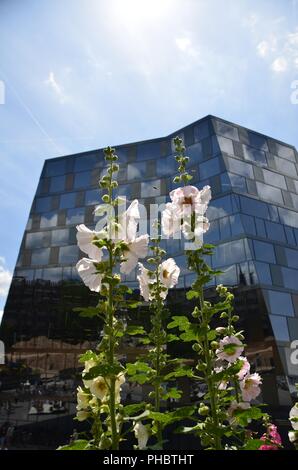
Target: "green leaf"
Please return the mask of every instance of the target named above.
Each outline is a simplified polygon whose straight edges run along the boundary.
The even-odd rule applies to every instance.
[[[200,294],[199,293],[199,292],[192,290],[191,290],[186,293],[186,297],[188,300],[192,300],[194,298],[198,298]]]
[[[58,447],[57,451],[58,450],[87,450],[87,447],[89,447],[89,441],[87,440],[76,440],[71,444],[63,446]]]
[[[134,363],[128,363],[126,366],[126,370],[128,374],[133,376],[138,373],[141,372],[148,374],[149,372],[153,372],[153,369],[146,363],[141,361],[137,361]]]
[[[184,419],[190,416],[195,412],[195,408],[192,406],[185,406],[187,407],[182,407],[172,412],[163,412],[165,413],[150,411],[148,417],[158,422],[163,424],[164,426],[179,420]]]
[[[173,334],[168,334],[166,339],[167,343],[175,341],[178,341],[179,339],[179,337]]]
[[[132,416],[144,409],[146,405],[145,403],[139,403],[137,404],[133,404],[124,406],[123,410],[125,416]]]
[[[146,332],[143,326],[128,326],[126,330],[126,333],[129,335],[141,335],[146,334]]]
[[[100,315],[100,312],[98,308],[96,307],[91,307],[83,308],[78,307],[73,309],[73,311],[77,313],[82,317],[92,318]]]
[[[167,374],[164,378],[166,380],[173,379],[171,378],[186,377],[193,377],[193,372],[191,368],[186,366],[185,367],[181,367],[174,371]]]
[[[186,331],[189,327],[190,323],[187,317],[183,316],[173,316],[172,319],[173,321],[166,326],[170,329],[178,327],[179,329],[179,331]]]
[[[83,363],[90,360],[96,360],[98,359],[96,353],[90,350],[87,350],[86,352],[81,355],[80,354],[79,362],[82,363]]]
[[[91,380],[98,377],[99,376],[108,377],[106,376],[116,375],[125,369],[121,365],[117,364],[111,365],[106,364],[102,364],[91,368],[85,375],[84,373],[84,380]]]
[[[240,449],[245,450],[258,450],[264,443],[265,442],[259,439],[251,439]]]
[[[164,396],[163,394],[163,399],[166,400],[169,398],[177,399],[181,398],[182,394],[182,391],[177,389],[178,388],[170,388],[165,394]]]

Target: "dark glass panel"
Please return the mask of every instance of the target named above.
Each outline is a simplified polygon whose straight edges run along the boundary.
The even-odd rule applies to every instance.
[[[60,201],[59,208],[61,209],[65,209],[74,208],[76,204],[76,197],[77,193],[65,193],[60,196]]]
[[[41,232],[27,233],[25,246],[30,249],[46,247],[50,245],[50,233],[51,232],[47,231],[45,232]]]
[[[78,261],[79,251],[77,244],[72,246],[70,246],[60,247],[59,252],[59,263],[64,264],[68,264],[70,265],[75,263]]]
[[[274,248],[272,244],[255,240],[253,241],[256,259],[262,261],[271,263],[275,263],[276,262],[275,257]]]
[[[56,212],[49,212],[41,215],[40,226],[42,228],[47,228],[54,227],[57,225],[57,221],[58,217]]]
[[[52,177],[50,180],[50,192],[60,192],[64,191],[65,187],[65,175],[61,175],[61,176]]]
[[[49,262],[50,248],[41,248],[43,249],[34,250],[32,251],[31,258],[31,264],[32,266],[41,265],[47,265]]]
[[[35,203],[35,212],[39,213],[51,211],[51,204],[52,198],[50,197],[39,197],[41,198],[36,198]]]
[[[90,186],[91,178],[91,172],[89,171],[85,172],[83,172],[75,174],[74,183],[74,188],[76,189],[83,188],[87,188]]]
[[[69,229],[60,229],[56,230],[53,230],[52,233],[52,240],[51,245],[54,246],[58,246],[65,245],[69,243]]]

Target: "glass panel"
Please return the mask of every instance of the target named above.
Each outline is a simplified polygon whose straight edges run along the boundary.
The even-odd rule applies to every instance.
[[[261,219],[257,218],[255,219],[257,235],[260,237],[268,238],[267,237],[266,229],[265,226],[265,222]]]
[[[163,177],[165,177],[171,175],[175,173],[175,168],[176,162],[173,155],[169,155],[171,156],[165,158],[161,158],[156,161],[156,167],[157,175]],[[189,157],[189,153],[187,149],[187,154]]]
[[[282,223],[293,227],[298,228],[298,220],[297,213],[283,208],[278,208],[279,215]]]
[[[79,224],[84,222],[85,208],[77,208],[73,209],[69,209],[67,212],[66,219],[66,224],[70,225],[71,224]]]
[[[232,203],[231,198],[230,196],[226,196],[224,197],[212,200],[211,201],[207,211],[207,217],[211,220],[219,218],[233,213]]]
[[[277,155],[283,158],[288,159],[294,162],[295,162],[295,157],[294,150],[291,148],[287,146],[285,146],[275,141],[275,146],[277,151]]]
[[[298,250],[288,249],[290,248],[285,248],[287,263],[289,267],[297,268],[298,270]]]
[[[191,146],[186,149],[186,154],[190,159],[190,163],[192,164],[196,162],[199,162],[203,160],[203,156],[202,147],[201,143],[197,143]],[[174,158],[174,156],[170,156],[170,157],[174,163],[175,164],[172,163],[171,167],[175,168],[176,162]],[[175,169],[173,172],[174,173]]]
[[[36,198],[35,211],[36,212],[38,213],[43,212],[47,212],[51,210],[51,197],[42,197],[40,198]]]
[[[287,239],[287,243],[290,244],[295,245],[296,243],[294,234],[293,229],[289,228],[291,227],[284,227],[285,229]]]
[[[64,159],[58,159],[60,160],[52,161],[48,161],[46,162],[45,171],[45,175],[48,176],[62,175],[63,174],[66,172],[66,160]]]
[[[244,158],[251,161],[258,162],[263,164],[267,164],[266,155],[265,157],[265,152],[258,150],[252,147],[246,146],[248,145],[243,145],[244,154]]]
[[[265,183],[273,185],[283,189],[287,190],[287,188],[284,176],[269,170],[263,169],[263,174],[265,182]]]
[[[220,173],[220,168],[219,159],[217,158],[212,158],[212,159],[200,164],[199,166],[199,170],[201,179],[205,179],[218,174]]]
[[[283,204],[283,200],[281,190],[265,184],[258,182],[256,182],[258,193],[260,197],[269,201],[274,202],[279,204]]]
[[[31,260],[31,264],[32,266],[39,265],[47,265],[49,262],[50,248],[45,248],[41,249],[35,250],[32,251]]]
[[[220,134],[225,137],[235,140],[239,141],[238,130],[237,128],[229,124],[225,123],[221,121],[215,120],[216,133]]]
[[[28,281],[32,281],[34,278],[34,270],[30,269],[18,269],[15,271],[14,278],[18,277],[22,277],[26,279]]]
[[[286,243],[286,239],[284,229],[282,225],[266,221],[266,223],[265,221],[267,233],[269,238]]]
[[[270,272],[270,268],[269,264],[260,262],[254,262],[256,269],[259,281],[262,284],[272,284],[271,274]]]
[[[84,188],[88,188],[90,185],[91,176],[91,172],[89,171],[87,172],[83,172],[75,174],[74,183],[74,187],[75,189]]]
[[[146,198],[146,197],[150,197],[159,196],[161,191],[161,187],[160,180],[152,180],[150,181],[141,183],[141,197]]]
[[[244,233],[244,231],[240,215],[238,214],[234,215],[236,216],[230,216],[230,220],[232,236],[236,236]]]
[[[215,248],[215,252],[213,256],[212,255],[213,261],[213,266],[224,266],[228,264],[240,262],[246,260],[244,247],[243,240],[237,240],[235,241],[219,245]]]
[[[40,227],[42,228],[46,228],[55,227],[57,224],[57,218],[58,220],[57,213],[55,212],[49,212],[41,215]]]
[[[280,173],[289,175],[293,177],[296,177],[297,175],[295,164],[291,162],[284,159],[278,158],[279,157],[274,157],[274,160],[276,165],[277,171],[281,172]]]
[[[65,188],[65,175],[60,176],[52,177],[50,180],[50,192],[60,192],[64,190]]]
[[[230,171],[249,178],[252,179],[254,178],[253,169],[252,170],[252,165],[246,163],[232,158],[226,157],[226,159],[228,163],[228,167]]]
[[[121,196],[125,196],[129,201],[131,198],[131,185],[120,185],[118,188],[118,195]]]
[[[219,220],[220,228],[220,233],[221,239],[226,239],[231,237],[231,233],[230,222],[229,217],[224,217]]]
[[[288,330],[287,321],[285,317],[279,316],[271,316],[270,314],[270,319],[275,338],[280,341],[289,341],[289,334]]]
[[[231,183],[232,187],[238,191],[245,192],[245,193],[247,192],[246,181],[244,177],[230,173],[228,173]]]
[[[275,263],[276,262],[275,257],[274,248],[272,244],[264,242],[254,240],[253,243],[254,244],[255,256],[257,260],[263,261],[271,263]]]
[[[48,232],[44,232],[28,233],[26,236],[26,242],[25,244],[26,248],[34,249],[35,248],[40,248],[49,246],[50,242],[50,232],[46,231]]]
[[[104,158],[102,152],[97,152],[99,153],[93,154],[80,156],[75,158],[74,168],[75,172],[90,170],[92,169],[100,163],[104,164],[105,163]]]
[[[267,309],[269,313],[279,315],[290,316],[294,316],[294,311],[292,302],[291,295],[288,293],[272,290],[266,290],[266,294],[268,301]]]
[[[78,193],[65,193],[60,196],[60,203],[59,208],[62,209],[74,208],[76,204],[76,194]]]
[[[72,245],[74,246],[69,246],[61,247],[59,250],[59,263],[64,264],[73,264],[77,262],[79,254],[79,250],[77,245]]]
[[[46,280],[53,282],[58,282],[62,280],[62,268],[48,268],[43,270],[43,275],[42,277],[45,281]]]
[[[269,219],[269,215],[268,208],[266,204],[256,200],[240,196],[242,211],[247,214],[262,217],[268,219]]]
[[[210,221],[210,227],[208,231],[204,234],[204,242],[207,243],[212,243],[216,242],[220,240],[219,223],[217,220],[213,220],[215,221]]]
[[[249,145],[263,151],[268,151],[268,147],[266,139],[264,136],[256,134],[256,133],[250,131],[249,130],[247,134],[248,136]]]
[[[298,289],[297,278],[298,280],[298,269],[293,269],[282,267],[281,269],[283,277],[284,285],[284,287],[289,288],[287,289],[292,289],[297,291]]]
[[[101,197],[102,191],[97,189],[93,189],[95,190],[90,190],[86,191],[85,196],[85,204],[88,205],[92,205],[101,204],[102,202]]]
[[[218,284],[229,285],[231,285],[229,286],[238,284],[237,275],[237,270],[235,265],[227,268],[223,269],[223,274],[220,274],[222,275],[216,277],[216,283]]]
[[[138,179],[142,179],[146,178],[146,162],[139,162],[141,163],[132,164],[128,164],[127,169],[127,177],[129,181],[135,180]]]
[[[160,142],[148,142],[150,143],[139,144],[137,147],[137,160],[141,161],[150,159],[157,158],[160,156]]]
[[[69,240],[69,229],[61,229],[59,230],[53,230],[52,233],[52,243],[51,241],[52,246],[59,246],[63,245],[68,244]]]
[[[241,214],[241,218],[245,233],[247,234],[251,234],[256,235],[256,231],[254,218],[252,216],[248,216],[243,214]]]
[[[291,197],[293,204],[294,207],[297,211],[298,209],[298,195],[297,195],[293,193],[291,193]]]
[[[221,136],[218,136],[217,138],[220,149],[222,151],[229,154],[234,154],[233,144],[232,140],[226,138]]]
[[[209,132],[209,122],[206,120],[195,125],[194,130],[194,138],[195,142],[199,141],[205,138],[209,137],[210,133]]]

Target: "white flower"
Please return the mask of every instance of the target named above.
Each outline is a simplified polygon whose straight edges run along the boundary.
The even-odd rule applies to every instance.
[[[223,380],[219,383],[218,388],[220,390],[226,390],[226,389],[228,385],[228,381],[224,380]],[[220,366],[221,367],[215,367],[214,370],[216,374],[218,374],[224,371],[224,367]]]
[[[85,411],[81,410],[77,411],[76,417],[78,421],[83,421],[87,419],[89,415],[89,413]]]
[[[294,443],[298,442],[298,431],[289,431],[288,433],[289,441],[292,443]]]
[[[120,266],[120,271],[125,274],[129,274],[137,265],[139,258],[143,258],[147,256],[148,250],[149,236],[148,234],[142,235],[138,237],[127,243],[127,249],[124,253],[125,262],[124,260]]]
[[[109,392],[108,384],[106,379],[101,376],[97,377],[91,381],[89,388],[92,395],[102,401],[106,399]]]
[[[253,373],[255,374],[250,374],[246,375],[242,381],[240,381],[240,386],[242,394],[243,400],[247,402],[249,402],[254,399],[261,393],[260,384],[262,383],[262,379],[258,373]]]
[[[129,242],[135,239],[137,230],[138,222],[140,218],[139,205],[138,200],[134,200],[130,205],[127,210],[121,213],[118,218],[118,222],[113,224],[108,227],[108,231],[110,234],[111,239],[116,240],[123,240]]]
[[[246,410],[250,408],[250,404],[246,402],[242,402],[232,401],[228,410],[227,409],[228,419],[229,423],[233,426],[233,425],[237,424],[237,419],[235,413],[236,411],[241,410]]]
[[[238,371],[237,376],[239,380],[243,380],[243,379],[250,371],[250,364],[247,358],[242,356],[241,355],[238,359],[240,362],[241,360],[241,368],[239,372]]]
[[[176,189],[170,192],[170,197],[174,205],[183,213],[185,210],[185,206],[191,207],[191,212],[195,212],[196,214],[203,215],[206,211],[208,207],[208,204],[211,198],[211,191],[209,186],[205,186],[201,191],[194,186],[184,186]]]
[[[92,242],[96,237],[100,236],[100,232],[96,232],[89,229],[83,224],[79,224],[81,225],[77,225],[77,236],[76,234],[78,245],[82,252],[86,253],[90,258],[95,260],[99,262],[102,258],[102,250],[94,245]]]
[[[86,258],[81,258],[76,265],[77,270],[84,283],[91,291],[100,292],[101,289],[102,275],[96,272],[96,269],[94,265],[97,261],[92,259]]]
[[[178,211],[176,207],[173,203],[167,203],[165,209],[162,213],[161,218],[161,222],[162,230],[165,236],[168,237],[172,236],[176,233],[180,232],[181,228],[181,218]]]
[[[290,411],[289,416],[290,421],[291,421],[292,426],[295,431],[298,431],[298,403],[296,403],[292,408]]]
[[[174,287],[178,282],[179,275],[180,273],[180,269],[173,258],[169,258],[161,263],[160,268],[159,266],[160,273],[159,278],[160,276],[160,280],[165,287],[170,288]]]
[[[244,350],[244,347],[240,340],[235,336],[231,335],[233,336],[227,336],[222,339],[219,344],[219,348],[216,352],[218,358],[222,360],[225,360],[231,363],[235,362]]]
[[[89,407],[89,395],[79,386],[77,389],[77,401],[78,405],[77,406],[77,410],[83,410]]]
[[[135,423],[133,429],[136,437],[138,441],[138,446],[139,450],[145,450],[146,448],[149,437],[149,434],[147,429],[146,426],[143,425],[141,421],[139,421]]]
[[[140,273],[137,277],[138,282],[139,280],[140,292],[141,294],[146,302],[153,299],[152,298],[150,294],[150,286],[154,281],[155,280],[151,278],[149,274],[149,270],[145,268],[143,264],[139,262],[138,265],[139,265]]]

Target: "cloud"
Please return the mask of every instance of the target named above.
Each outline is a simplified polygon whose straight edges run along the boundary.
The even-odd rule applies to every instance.
[[[281,73],[285,72],[288,68],[288,62],[286,58],[284,57],[278,57],[272,62],[271,67],[272,70],[277,73]]]
[[[44,82],[48,87],[52,89],[52,90],[59,100],[61,104],[64,104],[68,99],[67,95],[64,92],[62,87],[57,80],[53,71],[50,71],[48,77]]]
[[[6,268],[5,263],[5,258],[1,256],[0,259],[0,297],[6,297],[10,284],[12,277],[12,275],[10,271]]]
[[[194,47],[192,40],[187,36],[183,36],[175,38],[175,43],[177,48],[182,52],[193,58],[198,57],[199,53],[198,49]]]

